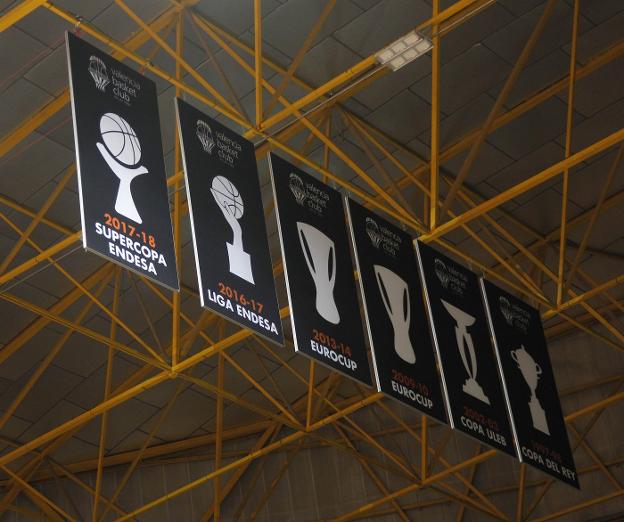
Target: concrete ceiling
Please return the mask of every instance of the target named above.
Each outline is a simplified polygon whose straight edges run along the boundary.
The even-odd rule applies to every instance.
[[[545,5],[541,0],[498,0],[441,38],[440,119],[441,150],[483,123]],[[0,34],[0,138],[8,135],[31,115],[63,93],[67,85],[63,31],[79,30],[41,7]],[[295,74],[311,86],[320,85],[431,17],[430,0],[339,0]],[[564,89],[488,136],[465,184],[477,194],[490,198],[564,158],[567,96]],[[75,332],[0,432],[2,438],[22,443],[81,413],[103,400],[107,348]],[[431,59],[430,53],[396,73],[386,75],[357,92],[341,105],[422,158],[428,160],[430,143]],[[37,212],[75,160],[69,105],[65,106],[0,159],[0,194]],[[624,117],[624,57],[619,57],[576,82],[572,152],[622,128]],[[572,0],[560,0],[505,105],[508,110],[566,76],[569,68]],[[307,0],[262,0],[263,54],[287,69],[325,3]],[[178,384],[170,380],[111,410],[106,455],[138,448]],[[591,337],[552,350],[560,390],[622,374],[622,355]],[[171,309],[152,291],[127,272],[122,275],[119,313],[148,343],[166,347],[171,337]],[[621,41],[624,16],[622,0],[581,0],[578,46],[578,67]],[[597,280],[602,282],[621,273],[624,245],[621,226],[623,206],[616,205],[599,215],[580,267]],[[154,444],[214,433],[216,406],[214,395],[193,384],[180,393],[171,415],[157,432]],[[0,364],[0,410],[5,410],[63,334],[66,328],[50,322],[32,339]],[[546,235],[559,228],[562,185],[559,177],[506,203],[503,208],[538,234]],[[227,353],[269,390],[277,383],[284,398],[291,402],[305,395],[305,389],[272,355],[252,341],[231,348]],[[617,151],[610,149],[571,169],[568,214],[571,219],[594,207]],[[42,265],[1,289],[46,309],[71,291],[74,285],[53,267]],[[112,2],[101,0],[58,0],[58,4],[118,41],[125,41],[138,27]],[[199,1],[192,9],[242,41],[253,45],[253,10],[251,0]],[[246,111],[254,117],[254,80],[206,35],[206,40]],[[191,292],[182,293],[182,311],[195,321],[202,314],[194,290],[197,286],[188,218],[182,220],[182,282]],[[223,94],[228,92],[188,20],[184,23],[184,59]],[[95,420],[76,433],[54,456],[65,464],[97,456],[100,423]],[[382,178],[354,135],[336,113],[332,118],[332,140],[380,184]],[[71,231],[80,227],[76,181],[74,176],[44,216]],[[173,111],[174,87],[157,78],[162,133],[168,173],[173,173],[174,124]],[[621,438],[612,437],[623,430],[622,416],[611,415],[591,438],[591,445],[607,460],[622,457]],[[3,300],[0,304],[0,346],[7,347],[36,316]],[[104,266],[100,258],[72,247],[63,253],[60,264],[79,281]],[[226,390],[267,410],[272,405],[230,366],[225,367]],[[456,231],[447,239],[488,267],[497,264],[466,232]],[[172,5],[168,0],[127,0],[127,4],[147,22]],[[493,487],[510,462],[502,457],[483,466],[476,483]],[[114,358],[113,387],[140,368],[139,361],[120,353]],[[225,426],[231,427],[263,418],[226,401]],[[345,163],[332,154],[328,170],[368,191],[372,190]],[[111,320],[94,305],[81,323],[108,337]],[[56,228],[40,225],[33,231],[32,240],[43,249],[65,236]],[[19,237],[4,220],[0,224],[0,258],[9,252]],[[276,352],[303,375],[307,375],[308,362],[285,347]],[[197,365],[194,376],[216,384],[216,359]],[[28,226],[30,218],[0,202],[0,209],[22,230]],[[422,214],[422,194],[407,186],[402,193],[418,215]],[[441,163],[444,173],[457,176],[466,152]],[[274,214],[267,221],[274,261],[279,258]],[[624,189],[624,171],[620,168],[606,194],[611,196]],[[62,312],[62,316],[74,320],[87,302],[81,298]],[[152,63],[173,73],[174,60],[159,51]],[[566,412],[587,404],[588,397],[573,395],[563,403]],[[266,207],[270,205],[266,161],[259,159]],[[26,244],[11,266],[33,258],[37,250]],[[604,492],[604,486],[584,480],[583,497]],[[322,163],[323,146],[315,140],[308,153],[315,162]],[[112,279],[102,290],[100,301],[109,305],[113,292]],[[395,181],[401,178],[401,172],[386,159],[381,162]],[[285,94],[293,101],[306,91],[291,84]],[[209,338],[222,334],[214,321],[203,330]],[[577,227],[568,235],[571,242],[580,243],[584,227]],[[350,397],[354,388],[345,382],[336,399]],[[283,281],[277,278],[280,305],[287,305]],[[156,45],[151,40],[136,51],[146,57]],[[578,468],[592,463],[584,453],[576,452]],[[524,244],[533,242],[527,231],[513,230]],[[280,77],[267,67],[265,77],[277,86]],[[419,162],[393,148],[398,155],[414,168]],[[137,346],[125,332],[119,331],[118,341]],[[292,139],[294,149],[304,144],[305,134]],[[190,354],[207,344],[200,338],[190,349]],[[13,1],[0,1],[0,12],[13,6]],[[555,253],[545,258],[550,267],[556,266]],[[501,506],[513,505],[516,497],[506,497]],[[417,416],[397,407],[407,420]],[[328,375],[322,368],[317,375],[319,382]],[[441,9],[453,4],[452,0],[441,0]],[[174,46],[174,33],[170,32],[167,40]],[[509,255],[516,249],[505,242]],[[602,398],[603,388],[593,392]],[[236,328],[225,324],[226,333]]]

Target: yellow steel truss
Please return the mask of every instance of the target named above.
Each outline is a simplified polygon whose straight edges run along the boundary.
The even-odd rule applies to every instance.
[[[140,301],[136,277],[108,263],[80,281],[61,266],[60,257],[79,240],[80,234],[45,216],[74,172],[73,166],[39,209],[28,208],[0,194],[0,204],[31,220],[24,230],[1,209],[0,216],[19,238],[0,262],[0,299],[34,313],[35,319],[0,350],[1,365],[52,322],[66,329],[0,418],[1,430],[73,334],[81,334],[108,351],[103,400],[87,411],[22,444],[13,444],[0,458],[0,468],[6,476],[0,510],[29,511],[12,504],[22,491],[49,520],[75,519],[32,485],[35,481],[64,477],[92,495],[92,521],[102,520],[109,511],[125,521],[212,480],[215,500],[199,520],[220,519],[221,504],[251,464],[274,452],[287,451],[286,461],[252,512],[257,516],[297,452],[304,447],[332,446],[355,457],[382,496],[336,519],[347,520],[393,512],[403,520],[409,520],[408,510],[453,502],[458,503],[457,520],[461,520],[466,509],[473,509],[497,519],[511,520],[491,499],[509,488],[517,493],[515,521],[528,519],[553,483],[552,479],[530,484],[522,465],[517,486],[482,492],[472,483],[477,467],[497,453],[477,447],[474,456],[452,464],[442,456],[443,445],[432,447],[430,433],[441,426],[422,417],[419,426],[409,426],[385,403],[382,394],[359,391],[346,400],[334,399],[342,378],[334,373],[318,382],[314,361],[305,376],[285,361],[273,348],[244,329],[225,335],[223,322],[205,311],[196,322],[181,311],[181,294],[168,295],[143,278],[137,281],[171,310],[171,341],[162,347],[146,308],[140,303],[155,344],[142,338],[117,315],[121,277],[129,277]],[[579,0],[575,0],[569,75],[503,112],[503,107],[548,20],[556,0],[549,0],[484,124],[442,149],[439,143],[440,39],[495,0],[460,0],[444,10],[433,0],[432,17],[416,29],[430,31],[433,43],[430,161],[424,160],[340,105],[344,100],[388,72],[377,67],[374,54],[320,86],[309,86],[296,76],[297,68],[337,2],[328,0],[289,67],[284,69],[262,54],[261,0],[254,0],[254,47],[246,45],[193,10],[194,0],[171,0],[171,6],[150,22],[145,21],[122,0],[115,0],[120,10],[137,24],[139,30],[122,44],[48,0],[24,0],[0,17],[0,33],[38,8],[47,9],[109,47],[116,58],[127,59],[171,83],[177,90],[201,101],[243,127],[249,136],[260,140],[256,152],[260,157],[271,149],[282,151],[344,188],[370,206],[386,213],[428,242],[434,242],[541,306],[544,319],[559,318],[547,331],[554,336],[576,327],[612,348],[624,350],[624,336],[605,315],[624,308],[609,292],[624,281],[624,274],[603,282],[594,281],[578,266],[599,214],[624,200],[624,191],[607,197],[609,187],[623,157],[624,128],[578,151],[571,151],[575,83],[623,54],[624,42],[619,43],[577,66]],[[482,199],[464,185],[486,136],[568,87],[565,158],[492,198]],[[129,513],[118,506],[118,498],[133,472],[144,460],[214,445],[213,471]],[[140,448],[111,456],[105,454],[109,410],[172,378],[179,382]],[[582,503],[576,503],[538,519],[548,520],[623,496],[624,490],[609,468],[618,462],[605,462],[585,439],[605,408],[624,399],[624,378],[609,378],[587,386],[618,385],[610,395],[565,416],[575,446],[583,449],[595,464],[579,473],[601,472],[614,489]],[[217,398],[215,433],[161,445],[152,443],[181,393],[190,386],[199,386]],[[564,185],[560,228],[544,237],[502,210],[501,205],[561,174]],[[616,145],[620,147],[594,209],[568,221],[566,207],[570,168]],[[256,349],[280,363],[308,392],[291,404],[265,367],[272,389],[263,386],[227,351],[242,342],[263,362]],[[33,270],[50,265],[72,284],[72,290],[47,308],[12,294],[9,289]],[[101,416],[98,456],[83,462],[58,463],[49,456],[87,424]],[[205,39],[210,38],[255,81],[255,112],[253,121],[247,114]],[[182,16],[186,16],[228,91],[220,93],[184,59]],[[7,155],[70,101],[67,89],[0,139],[0,157]],[[331,139],[332,118],[340,116],[384,181],[379,183]],[[178,260],[181,254],[180,223],[188,209],[181,197],[182,180],[179,144],[175,141],[175,174],[167,180],[173,191],[173,219]],[[227,365],[269,401],[271,410],[228,393],[223,373]],[[420,445],[419,463],[414,465],[379,441],[382,434],[406,433]],[[492,262],[479,262],[447,242],[444,236],[459,228],[468,233]],[[265,419],[236,427],[224,427],[224,401],[240,405]],[[396,427],[370,434],[351,415],[362,408],[391,419]],[[136,359],[143,367],[113,388],[114,357],[118,350]],[[248,436],[258,437],[252,450],[224,464],[223,441]],[[127,464],[126,473],[109,499],[102,494],[102,478],[105,467]],[[334,174],[329,168],[331,155],[341,160],[369,187],[370,193]],[[108,336],[81,325],[92,308],[98,308],[111,319]],[[217,381],[215,386],[192,374],[197,364],[216,355]],[[413,505],[400,504],[399,498],[424,487],[441,494],[435,499]],[[37,227],[49,227],[62,235],[57,242],[43,249],[32,238]],[[467,149],[468,153],[456,178],[445,175],[439,165]],[[589,222],[573,259],[567,252],[569,230]],[[385,469],[408,480],[410,485],[392,492],[378,474]],[[406,187],[415,187],[425,203],[419,216],[403,193]],[[175,72],[161,70],[151,60],[160,51],[175,59]],[[323,164],[315,164],[306,154],[315,139],[323,145]],[[375,155],[382,154],[404,177],[395,182]],[[297,100],[287,100],[284,90],[292,82],[307,92]],[[12,266],[25,244],[37,252],[33,257]],[[296,150],[289,142],[302,131],[308,134],[303,150]],[[559,256],[556,270],[549,268],[543,259],[550,248]],[[280,74],[277,88],[262,76],[265,66]],[[94,470],[96,487],[91,488],[75,474]],[[86,303],[72,320],[63,314],[82,298]],[[101,292],[113,282],[113,297],[110,306],[100,300]],[[359,450],[356,442],[383,454],[385,463]],[[142,57],[136,51],[149,41],[156,43],[152,55]],[[133,339],[136,349],[116,339],[121,329]],[[544,278],[555,283],[555,294],[549,297],[544,289]],[[526,491],[540,487],[530,506],[525,506]],[[517,239],[518,230],[532,237],[528,246]],[[592,321],[604,326],[609,337],[590,328]],[[580,277],[587,289],[580,293],[571,287]],[[176,32],[175,47],[166,43],[170,29]],[[321,429],[331,425],[338,438],[330,438]],[[591,415],[582,431],[573,422]],[[463,490],[450,485],[449,476],[460,480]],[[217,324],[218,336],[214,340],[206,331]],[[405,155],[418,163],[415,168],[405,165]],[[184,82],[183,72],[189,75],[199,87]],[[589,305],[597,297],[604,298],[608,304]],[[580,307],[585,312],[573,317],[568,311]],[[188,355],[197,339],[203,346]],[[472,226],[478,222],[483,228],[478,234]],[[499,237],[515,248],[511,253]],[[264,105],[264,90],[271,98]],[[233,470],[227,482],[222,476]],[[286,426],[289,435],[279,435]]]

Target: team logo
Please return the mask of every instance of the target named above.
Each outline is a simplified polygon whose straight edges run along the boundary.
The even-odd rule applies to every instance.
[[[443,261],[437,258],[436,257],[434,264],[435,272],[443,287],[447,289],[449,282],[450,278],[447,267]]]
[[[513,326],[515,314],[509,301],[504,297],[502,296],[499,298],[500,310],[506,321],[510,326]]]
[[[307,195],[304,185],[303,181],[300,176],[292,172],[289,177],[289,185],[290,189],[294,196],[298,204],[302,205]]]
[[[211,154],[213,147],[214,149],[215,144],[210,126],[202,120],[197,120],[196,129],[196,134],[203,147],[204,151]]]
[[[96,86],[100,91],[105,92],[106,87],[110,82],[107,71],[106,65],[99,57],[92,55],[89,60],[89,65],[88,69],[90,74],[94,81]]]
[[[378,224],[371,218],[367,216],[365,226],[367,234],[369,237],[374,247],[378,249],[382,240],[382,236],[380,232]]]

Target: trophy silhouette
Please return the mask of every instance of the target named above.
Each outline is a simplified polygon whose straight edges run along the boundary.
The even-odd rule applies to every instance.
[[[100,120],[100,131],[103,143],[96,142],[97,148],[109,167],[120,181],[115,204],[115,210],[120,214],[140,224],[142,220],[134,202],[131,191],[131,182],[139,175],[148,173],[147,169],[142,166],[136,167],[141,157],[141,146],[135,132],[125,119],[114,113],[105,113]]]
[[[416,362],[416,356],[409,337],[410,316],[411,312],[408,286],[406,282],[391,270],[379,265],[374,265],[374,270],[383,303],[392,325],[394,333],[394,348],[398,356],[405,361],[412,364]]]
[[[297,228],[301,247],[310,273],[315,284],[316,296],[316,308],[319,315],[332,324],[340,324],[340,318],[333,295],[336,275],[336,255],[334,242],[323,233],[314,227],[305,223],[297,222]]]
[[[520,370],[522,375],[530,389],[531,395],[529,402],[529,407],[534,428],[535,428],[550,436],[545,412],[536,396],[536,390],[539,378],[542,373],[542,369],[539,365],[526,350],[522,344],[520,349],[512,350],[510,353],[512,358]]]
[[[242,230],[239,221],[243,215],[244,209],[244,205],[242,197],[236,187],[225,176],[217,176],[212,180],[211,192],[217,204],[231,228],[233,235],[232,243],[226,242],[229,262],[229,268],[230,272],[253,284],[254,282],[251,265],[250,255],[244,251],[242,240]]]
[[[468,377],[462,388],[464,392],[487,404],[490,404],[489,398],[485,394],[482,388],[476,380],[477,372],[477,363],[474,345],[471,335],[467,332],[467,327],[475,323],[475,318],[460,309],[441,299],[441,301],[448,313],[452,316],[456,323],[455,330],[457,346],[464,366],[468,375]],[[466,352],[466,348],[470,357],[469,362]]]

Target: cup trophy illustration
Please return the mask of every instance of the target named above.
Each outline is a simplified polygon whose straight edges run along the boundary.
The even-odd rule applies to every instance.
[[[517,365],[530,390],[531,394],[529,402],[529,407],[534,428],[535,428],[548,435],[550,434],[546,417],[545,412],[536,396],[536,390],[542,370],[540,366],[525,349],[522,344],[520,349],[512,350],[510,354],[512,358]]]
[[[490,404],[489,398],[485,394],[482,388],[478,383],[476,379],[477,375],[477,363],[475,350],[472,337],[466,328],[475,323],[475,318],[460,309],[441,299],[441,301],[448,313],[452,316],[456,323],[455,330],[457,346],[468,377],[462,388],[464,392],[487,404]]]
[[[316,308],[319,315],[332,324],[340,324],[340,316],[333,295],[336,276],[336,255],[334,242],[322,232],[312,226],[305,223],[297,222],[297,228],[301,247],[310,273],[315,284],[316,296]]]
[[[131,183],[138,176],[149,172],[144,166],[137,166],[141,157],[141,148],[140,143],[135,132],[125,119],[115,113],[105,113],[100,120],[100,132],[103,143],[97,142],[96,145],[100,153],[110,168],[120,181],[115,204],[115,211],[141,225],[142,219],[133,200],[131,189]]]
[[[229,268],[230,272],[255,285],[252,272],[250,255],[244,251],[242,240],[242,229],[239,221],[243,215],[244,211],[244,202],[236,186],[223,176],[217,176],[212,180],[211,191],[213,196],[218,206],[232,230],[233,236],[232,243],[226,242],[229,262]]]
[[[416,356],[409,337],[409,331],[411,310],[408,286],[406,282],[395,273],[387,268],[379,265],[374,265],[374,271],[384,306],[389,317],[394,331],[394,348],[398,356],[408,363],[413,364],[416,362]]]

